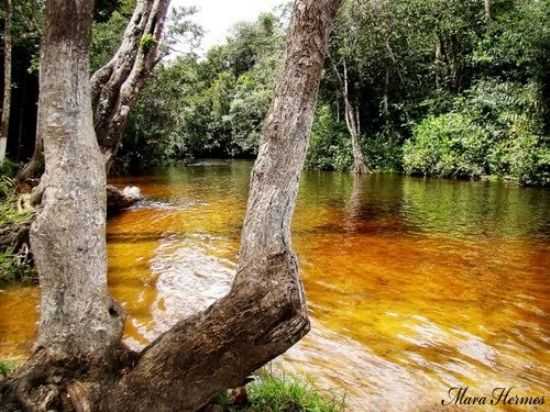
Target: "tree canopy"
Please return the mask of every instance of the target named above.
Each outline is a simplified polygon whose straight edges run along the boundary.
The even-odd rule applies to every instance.
[[[369,165],[378,170],[393,170],[420,175],[472,178],[494,175],[516,178],[528,184],[548,184],[550,177],[548,123],[550,40],[550,7],[549,3],[518,0],[499,0],[492,2],[491,19],[487,19],[483,1],[404,0],[388,1],[347,0],[338,17],[322,84],[313,137],[307,163],[309,167],[345,170],[352,167],[351,141],[345,125],[344,103],[338,77],[345,61],[349,79],[349,98],[357,109],[361,126],[361,145]],[[159,164],[171,159],[208,156],[223,157],[248,157],[256,155],[263,117],[267,111],[283,50],[287,20],[284,8],[260,16],[256,22],[237,24],[224,43],[209,50],[205,56],[188,54],[158,68],[132,116],[120,164],[124,166]],[[426,157],[427,143],[431,154]]]

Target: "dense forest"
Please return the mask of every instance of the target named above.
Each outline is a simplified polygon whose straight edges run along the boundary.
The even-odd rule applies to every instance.
[[[526,184],[546,184],[550,182],[550,155],[548,109],[550,94],[550,6],[548,2],[507,0],[484,4],[479,1],[400,1],[348,1],[340,15],[332,41],[330,59],[326,67],[307,164],[311,168],[346,170],[354,167],[353,134],[359,144],[368,170],[394,170],[419,175],[466,178],[478,178],[490,175],[516,178]],[[212,48],[204,58],[189,54],[159,67],[142,96],[132,118],[121,160],[125,164],[157,164],[170,159],[212,156],[219,157],[252,156],[256,154],[262,121],[269,105],[285,38],[286,10],[282,9],[262,16],[256,22],[237,25],[225,44]]]
[[[327,170],[384,171],[391,170],[414,175],[478,179],[493,176],[516,179],[525,185],[545,185],[550,183],[550,154],[548,110],[550,99],[550,4],[545,1],[514,0],[460,1],[420,0],[376,1],[348,0],[339,14],[321,87],[306,167]],[[237,24],[224,44],[213,47],[204,54],[198,51],[202,29],[192,23],[193,8],[173,11],[162,63],[157,66],[130,114],[122,146],[115,163],[115,172],[122,173],[134,168],[165,164],[171,161],[205,157],[251,158],[256,155],[264,117],[269,107],[283,54],[290,9],[286,6],[260,16],[257,21]],[[37,92],[37,66],[40,26],[34,11],[41,7],[39,0],[28,0],[16,4],[13,15],[14,89],[8,155],[15,163],[25,162],[32,152]],[[116,50],[134,7],[134,0],[99,3],[96,11],[91,59],[92,71],[104,65]]]

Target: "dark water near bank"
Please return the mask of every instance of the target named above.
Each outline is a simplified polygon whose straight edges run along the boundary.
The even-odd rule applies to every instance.
[[[345,174],[312,172],[305,175],[294,223],[294,247],[298,252],[313,319],[313,332],[273,367],[313,377],[318,386],[345,396],[350,411],[436,411],[450,386],[467,385],[474,394],[487,394],[496,386],[514,386],[518,394],[547,395],[545,410],[550,410],[550,190],[520,188],[500,183],[425,180],[386,175],[371,176],[356,180]],[[116,180],[117,185],[139,185],[148,200],[111,221],[108,228],[111,291],[128,311],[127,341],[136,346],[144,345],[180,318],[202,308],[227,291],[236,262],[240,228],[245,208],[250,162],[232,162],[163,170],[145,176]],[[38,291],[34,288],[14,288],[0,293],[0,358],[24,356],[30,349],[36,326]]]

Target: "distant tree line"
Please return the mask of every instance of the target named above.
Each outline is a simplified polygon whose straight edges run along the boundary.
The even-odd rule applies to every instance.
[[[415,175],[463,178],[494,176],[516,179],[525,184],[550,185],[550,125],[548,114],[550,98],[550,2],[522,0],[346,0],[339,14],[326,63],[306,166],[324,170],[349,170],[358,173],[380,170],[392,170]],[[191,52],[175,54],[157,67],[129,116],[128,127],[115,163],[115,170],[121,173],[132,168],[161,165],[174,160],[203,157],[252,157],[256,155],[264,117],[268,110],[283,56],[288,22],[288,7],[282,7],[262,15],[254,22],[236,24],[225,43],[209,49],[205,55]],[[93,69],[101,66],[116,49],[133,9],[133,0],[100,2],[96,15],[91,58]],[[7,155],[17,162],[32,154],[30,132],[25,133],[33,116],[29,101],[36,97],[36,80],[30,79],[24,106],[12,104],[13,117]],[[14,62],[32,70],[39,34],[28,37],[14,34]],[[20,71],[15,70],[14,102],[21,98]],[[35,46],[17,48],[23,37]],[[195,28],[192,32],[198,37],[201,31]],[[18,118],[17,110],[27,112]]]

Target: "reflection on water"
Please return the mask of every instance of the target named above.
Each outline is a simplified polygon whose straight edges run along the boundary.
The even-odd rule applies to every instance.
[[[304,177],[294,225],[294,246],[299,254],[313,320],[313,332],[274,366],[313,377],[319,386],[345,393],[350,411],[435,411],[450,386],[467,385],[477,394],[488,394],[494,386],[513,386],[524,394],[550,395],[550,192],[487,182],[472,183],[415,179],[381,175],[357,179],[339,173],[307,173]],[[140,186],[148,201],[111,221],[108,227],[110,282],[113,293],[129,313],[126,333],[129,344],[142,347],[182,317],[206,307],[228,290],[236,263],[240,229],[244,212],[250,163],[235,162],[159,171],[150,175],[113,182]],[[0,295],[0,357],[21,356],[29,351],[35,327],[38,292],[33,288],[15,288]]]

